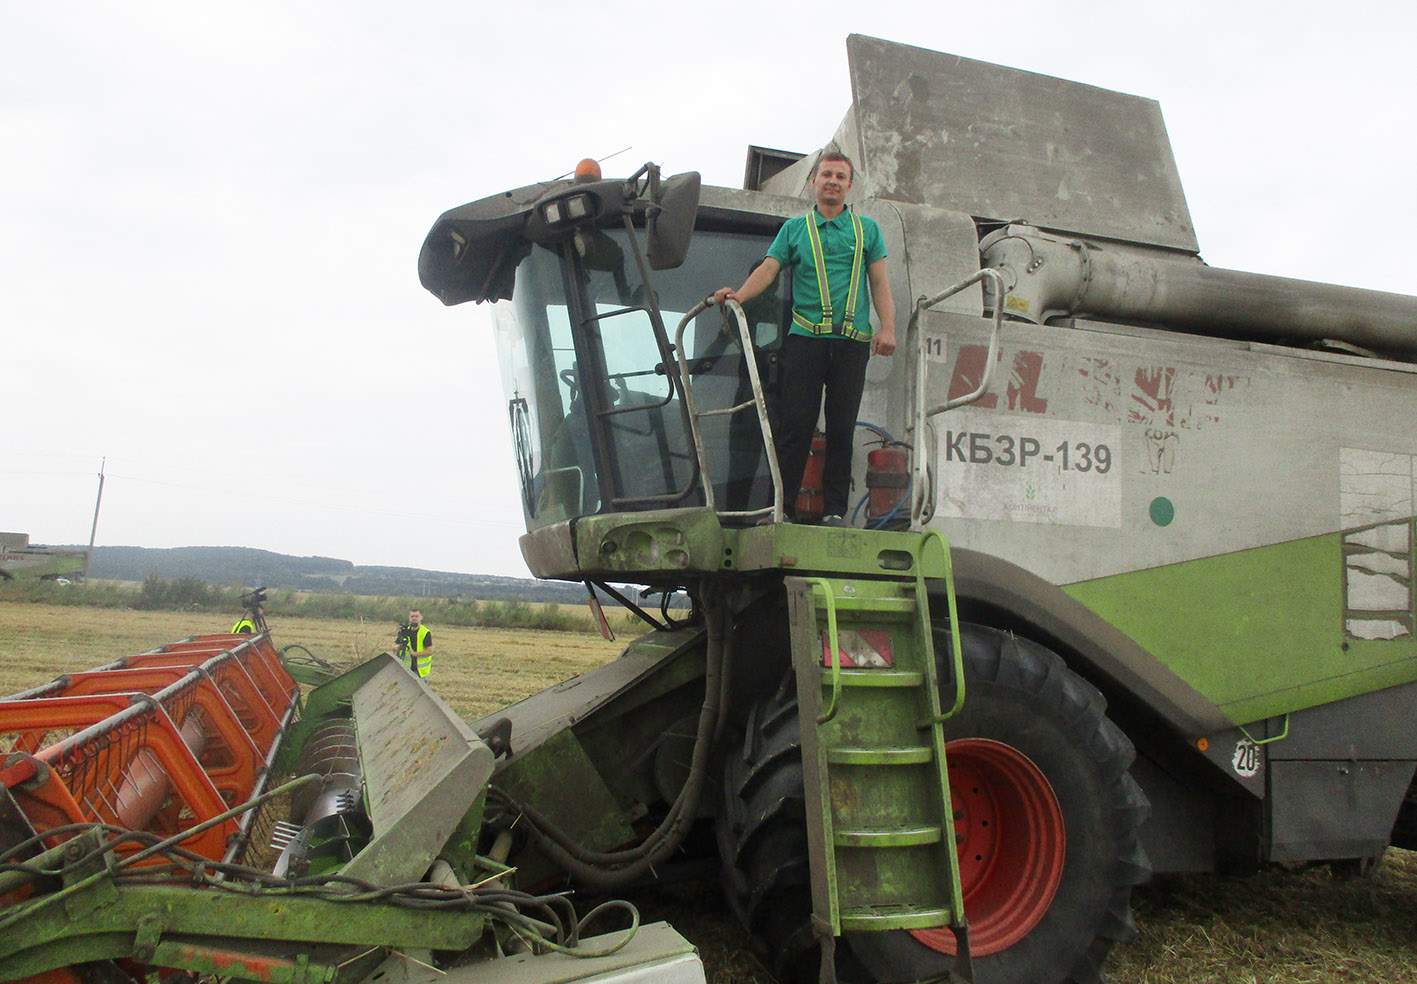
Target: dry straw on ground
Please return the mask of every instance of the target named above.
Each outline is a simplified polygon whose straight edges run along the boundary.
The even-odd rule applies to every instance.
[[[1375,869],[1356,879],[1344,879],[1322,866],[1306,870],[1274,869],[1243,879],[1197,876],[1162,878],[1138,890],[1134,899],[1140,936],[1133,945],[1116,947],[1107,964],[1109,981],[1120,984],[1417,984],[1417,854],[1392,850]],[[0,696],[49,680],[63,672],[88,668],[192,635],[226,631],[235,617],[51,607],[0,601]],[[459,713],[474,720],[534,692],[614,658],[623,646],[589,634],[460,628],[435,625],[434,687]],[[702,949],[711,984],[768,984],[771,978],[747,951],[746,939],[727,915],[711,878],[634,894],[645,919],[667,919]],[[283,618],[275,612],[271,628],[278,647],[298,642],[339,667],[353,666],[390,646],[394,626],[346,621]]]

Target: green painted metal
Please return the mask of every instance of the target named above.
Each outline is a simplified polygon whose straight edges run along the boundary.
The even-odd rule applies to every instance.
[[[1345,636],[1343,534],[1330,534],[1068,585],[1067,592],[1123,631],[1241,724],[1417,680],[1417,640],[1364,640]]]
[[[722,567],[725,533],[716,514],[708,508],[686,508],[643,513],[622,513],[582,517],[573,528],[580,567],[608,576],[653,572],[716,572]]]
[[[884,765],[904,765],[926,763],[933,761],[934,757],[933,751],[927,747],[917,748],[885,749],[836,748],[827,751],[827,761],[834,763],[861,765],[879,764]]]
[[[953,598],[946,546],[937,534],[907,535],[909,563],[899,565],[893,577],[862,578],[810,576],[785,579],[791,613],[793,657],[803,720],[818,723],[803,729],[804,786],[808,805],[808,840],[813,863],[812,891],[817,923],[833,932],[938,927],[963,922],[964,915],[941,722],[947,715],[941,712],[923,554],[940,553],[930,564],[947,581],[947,596]],[[848,631],[872,640],[877,663],[889,656],[889,666],[842,668],[841,641]],[[823,549],[806,530],[783,537],[818,564]],[[855,556],[878,556],[868,549]]]
[[[944,540],[935,534],[816,527],[793,524],[775,525],[725,531],[725,547],[733,551],[733,568],[740,571],[778,570],[791,574],[841,576],[855,575],[890,578],[915,578],[917,574],[933,579],[948,579],[950,567],[948,552]],[[900,606],[900,596],[896,596],[895,603]]]
[[[941,826],[929,826],[888,830],[845,830],[838,828],[835,833],[834,842],[842,846],[873,847],[898,847],[922,845],[939,843],[942,837]]]
[[[516,800],[536,802],[538,809],[556,826],[574,836],[578,843],[595,850],[607,850],[636,839],[626,808],[620,804],[572,730],[565,730],[554,735],[529,755],[516,757],[510,766],[496,774],[495,785]]]
[[[357,666],[328,683],[311,691],[305,699],[300,717],[289,725],[273,766],[275,774],[288,774],[294,771],[310,735],[329,718],[347,718],[351,715],[350,704],[354,692],[382,668],[372,660]]]
[[[900,905],[865,907],[842,918],[842,931],[883,931],[895,929],[931,929],[947,924],[951,918],[951,910],[947,908],[932,909],[927,907]]]
[[[584,516],[572,528],[569,523],[554,524],[537,531],[537,540],[574,540],[574,550],[542,550],[537,553],[561,558],[555,568],[538,569],[538,576],[573,578],[652,579],[697,574],[772,571],[889,577],[914,577],[918,572],[931,579],[947,577],[949,568],[948,551],[923,540],[919,533],[830,528],[785,523],[737,529],[723,527],[717,514],[704,507]]]
[[[162,948],[163,966],[199,970],[212,958],[212,945],[232,954],[240,947],[252,964],[271,968],[270,980],[299,984],[301,980],[331,980],[325,971],[277,974],[281,961],[291,960],[302,949],[321,944],[329,949],[323,966],[330,969],[373,947],[427,948],[461,951],[476,941],[483,931],[483,917],[474,913],[404,907],[377,901],[332,901],[270,891],[214,891],[179,885],[125,885],[106,879],[85,885],[56,903],[54,894],[15,904],[11,910],[25,931],[0,933],[0,981],[10,981],[91,960],[135,958],[147,962]],[[191,965],[180,962],[185,947],[190,948]],[[227,970],[227,975],[238,976],[239,965]]]
[[[925,679],[924,674],[919,672],[882,670],[864,671],[841,670],[841,686],[852,687],[890,687],[913,688],[921,686]]]

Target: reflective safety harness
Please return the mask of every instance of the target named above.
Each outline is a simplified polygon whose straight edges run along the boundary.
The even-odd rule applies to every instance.
[[[844,313],[840,321],[834,320],[830,287],[825,267],[825,261],[814,210],[806,212],[806,223],[822,305],[822,320],[815,324],[794,310],[792,317],[795,324],[816,335],[836,333],[853,340],[868,341],[872,333],[854,328],[854,318],[861,281],[864,239],[861,221],[853,209],[849,210],[855,238],[850,284]]]
[[[411,656],[412,668],[420,678],[427,678],[431,671],[431,653],[425,649],[426,641],[431,632],[426,626],[418,625],[414,637],[409,644],[409,651]]]

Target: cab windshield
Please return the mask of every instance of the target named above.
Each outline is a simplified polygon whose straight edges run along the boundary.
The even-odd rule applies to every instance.
[[[643,282],[623,229],[595,233],[581,248],[535,246],[518,267],[512,299],[494,305],[494,322],[528,529],[586,514],[702,505],[704,498],[673,359],[657,340],[650,309],[657,300],[669,346],[683,315],[719,286],[740,283],[765,254],[771,237],[723,232],[697,232],[686,260],[679,268],[652,273],[653,298]],[[740,510],[771,505],[772,495],[757,417],[751,412],[700,418],[709,475],[719,509]],[[752,400],[752,391],[737,336],[725,331],[722,311],[714,306],[699,314],[685,329],[684,343],[697,410],[718,409]],[[778,283],[745,307],[765,390],[771,393],[787,304]]]

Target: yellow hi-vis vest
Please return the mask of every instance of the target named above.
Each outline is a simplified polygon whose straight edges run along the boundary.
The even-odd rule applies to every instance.
[[[861,221],[853,208],[849,210],[855,238],[851,277],[845,311],[839,324],[833,317],[831,294],[819,232],[815,220],[815,209],[806,212],[806,225],[812,251],[822,309],[822,320],[815,324],[793,309],[793,323],[816,335],[836,333],[853,340],[868,340],[871,336],[870,331],[862,332],[854,327],[854,319],[859,293],[862,269],[864,239]]]
[[[236,623],[231,630],[231,634],[253,634],[255,631],[255,624],[250,618],[244,617]]]
[[[410,643],[409,650],[411,657],[412,667],[420,678],[425,678],[429,676],[431,671],[431,653],[425,650],[426,640],[431,631],[426,626],[418,625],[414,640]]]

